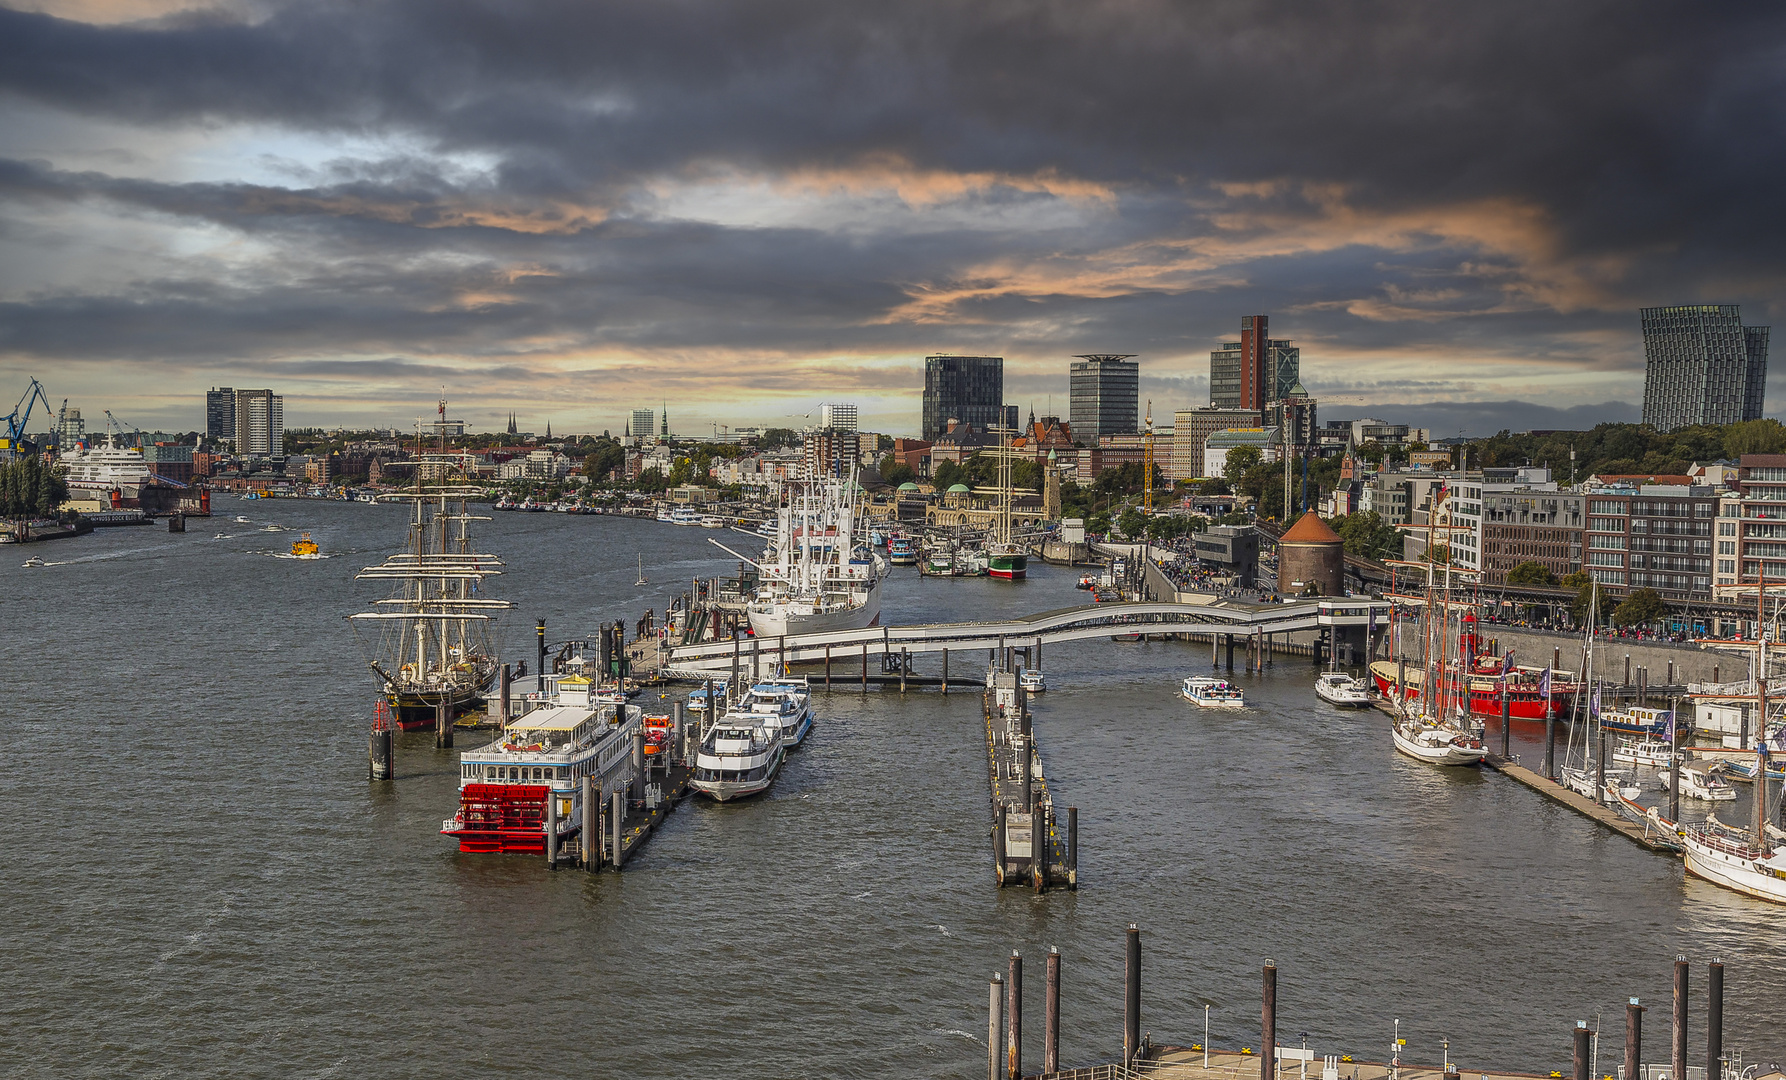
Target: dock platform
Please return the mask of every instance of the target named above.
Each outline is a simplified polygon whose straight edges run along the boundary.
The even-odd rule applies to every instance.
[[[1062,1070],[1058,1072],[1031,1074],[1031,1080],[1220,1080],[1261,1080],[1261,1057],[1258,1053],[1210,1050],[1206,1055],[1201,1046],[1150,1046],[1145,1055],[1127,1066],[1108,1064]],[[1320,1080],[1330,1064],[1338,1080],[1463,1080],[1544,1080],[1541,1074],[1463,1069],[1454,1062],[1449,1067],[1402,1064],[1394,1067],[1387,1063],[1350,1060],[1349,1056],[1313,1057],[1306,1062],[1288,1057],[1297,1053],[1296,1047],[1284,1047],[1275,1072],[1281,1080]]]
[[[1551,780],[1510,760],[1490,753],[1483,764],[1655,852],[1673,854],[1682,851],[1679,841],[1665,832],[1658,832],[1649,822],[1639,823],[1557,782]]]
[[[984,699],[991,803],[994,867],[998,885],[1029,884],[1039,893],[1061,883],[1071,890],[1077,889],[1077,808],[1068,807],[1064,821],[1057,811],[1045,777],[1041,756],[1030,721],[1027,694],[1020,690],[1016,673],[994,669],[988,673]]]

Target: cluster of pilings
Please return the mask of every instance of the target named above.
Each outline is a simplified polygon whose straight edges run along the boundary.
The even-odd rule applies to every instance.
[[[1077,889],[1078,828],[1076,807],[1066,807],[1064,834],[1042,770],[1029,707],[1029,696],[1013,669],[1011,650],[1003,650],[1003,667],[989,669],[984,699],[993,817],[992,829],[995,876],[999,885],[1028,883],[1039,893],[1058,883]]]
[[[1023,957],[1013,950],[1007,972],[991,976],[988,1019],[988,1080],[1022,1080]],[[1155,1045],[1141,1030],[1141,934],[1136,923],[1128,925],[1124,945],[1125,992],[1120,1070],[1131,1070],[1144,1063],[1157,1066],[1169,1061],[1194,1066],[1195,1058],[1184,1054],[1186,1048]],[[1277,1080],[1279,1059],[1314,1060],[1306,1048],[1281,1047],[1278,1042],[1278,967],[1268,958],[1261,969],[1261,1023],[1257,1073],[1251,1064],[1236,1064],[1231,1053],[1219,1070],[1232,1080]],[[1099,1077],[1118,1075],[1110,1064],[1063,1071],[1059,1057],[1062,954],[1052,946],[1047,954],[1043,1025],[1043,1059],[1040,1078]],[[1710,964],[1706,1013],[1705,1080],[1723,1080],[1728,1062],[1722,1046],[1724,964],[1715,958]],[[1688,1027],[1689,965],[1686,956],[1676,956],[1673,983],[1672,1039],[1668,1078],[1688,1078]],[[1623,1074],[1626,1080],[1642,1080],[1642,1020],[1645,1008],[1635,996],[1627,1003]],[[1572,1080],[1591,1080],[1593,1033],[1583,1019],[1571,1028]],[[1203,1069],[1210,1069],[1206,1032],[1204,1040],[1187,1049],[1202,1052]],[[1443,1074],[1462,1080],[1463,1071],[1446,1057]],[[1405,1067],[1398,1053],[1387,1064],[1392,1078]]]
[[[574,848],[562,851],[558,845],[557,798],[547,796],[547,864],[555,870],[563,861],[591,873],[607,869],[619,871],[629,856],[686,794],[689,772],[699,741],[684,716],[684,704],[679,701],[673,703],[668,737],[657,754],[645,755],[643,729],[635,731],[632,749],[632,774],[624,789],[615,789],[603,800],[596,777],[583,776],[579,802],[582,814]]]

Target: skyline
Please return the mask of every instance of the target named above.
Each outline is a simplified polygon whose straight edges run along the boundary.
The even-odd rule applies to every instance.
[[[1007,402],[1064,415],[1072,355],[1135,352],[1156,415],[1208,403],[1208,354],[1255,312],[1302,349],[1303,379],[1327,419],[1374,415],[1452,435],[1637,420],[1644,373],[1639,307],[1704,302],[1741,304],[1747,323],[1777,322],[1782,219],[1769,190],[1783,76],[1769,60],[1785,16],[1773,10],[1522,6],[1462,12],[1416,6],[916,4],[845,16],[817,3],[657,6],[457,3],[291,4],[234,0],[199,11],[173,0],[45,0],[0,6],[0,394],[19,394],[30,375],[93,416],[108,408],[146,429],[198,428],[208,386],[270,386],[287,398],[289,426],[405,426],[446,392],[471,427],[498,430],[515,411],[537,430],[621,431],[629,408],[669,400],[673,427],[791,426],[825,400],[857,402],[864,430],[916,432],[926,354],[1003,355]]]

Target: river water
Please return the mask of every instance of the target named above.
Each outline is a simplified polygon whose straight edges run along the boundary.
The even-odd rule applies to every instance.
[[[1182,675],[1209,666],[1207,646],[1097,641],[1048,648],[1036,722],[1056,799],[1080,808],[1082,890],[1042,896],[992,887],[979,696],[838,689],[816,695],[820,724],[767,797],[739,805],[684,804],[622,874],[551,873],[532,858],[460,855],[436,830],[455,807],[456,759],[423,734],[402,737],[395,784],[367,782],[364,744],[375,688],[344,619],[377,593],[352,575],[402,543],[403,507],[228,500],[185,535],[123,528],[30,548],[52,565],[23,571],[23,548],[3,549],[8,702],[0,812],[9,824],[0,893],[8,924],[0,939],[0,1057],[9,1075],[816,1077],[984,1076],[986,979],[1018,948],[1029,962],[1028,1062],[1040,1065],[1042,953],[1064,953],[1063,1058],[1071,1064],[1110,1060],[1120,1052],[1124,926],[1144,929],[1144,1026],[1158,1042],[1200,1040],[1206,1004],[1216,1046],[1258,1046],[1258,966],[1278,962],[1283,1042],[1382,1060],[1398,1017],[1411,1061],[1438,1062],[1443,1038],[1466,1068],[1566,1069],[1574,1020],[1606,1023],[1601,1072],[1617,1063],[1626,997],[1652,1002],[1647,1058],[1666,1058],[1669,974],[1677,951],[1694,959],[1693,1060],[1703,1060],[1703,963],[1719,955],[1729,964],[1725,1047],[1781,1059],[1786,912],[1683,877],[1682,869],[1492,773],[1437,770],[1397,757],[1378,714],[1341,714],[1312,697],[1307,659],[1289,659],[1247,682],[1253,709],[1202,715],[1175,696]],[[681,580],[731,572],[705,531],[616,518],[498,514],[479,544],[509,563],[488,591],[519,601],[502,629],[508,657],[532,658],[532,621],[545,617],[553,640],[664,604]],[[901,568],[886,589],[889,621],[963,620],[1075,604],[1074,573],[1037,565],[1027,583],[933,580]],[[295,534],[257,532],[267,522],[311,530],[330,560],[277,560]],[[653,586],[633,585],[641,553]]]

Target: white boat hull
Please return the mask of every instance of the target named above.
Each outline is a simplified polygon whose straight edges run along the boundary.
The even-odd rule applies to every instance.
[[[1201,708],[1212,709],[1241,709],[1246,707],[1245,699],[1204,699],[1181,691],[1181,696]]]
[[[1316,683],[1315,694],[1321,699],[1337,706],[1346,707],[1366,707],[1371,703],[1368,694],[1360,690],[1347,691],[1330,687],[1322,683]]]
[[[863,603],[857,606],[821,612],[800,612],[798,603],[776,604],[764,610],[753,605],[746,610],[753,634],[759,638],[861,629],[876,625],[881,611],[881,582],[877,577],[870,584]]]
[[[1786,861],[1786,857],[1777,852],[1768,860],[1747,858],[1706,845],[1690,833],[1682,837],[1685,865],[1688,872],[1707,881],[1759,899],[1786,904],[1786,866],[1776,865]]]
[[[773,756],[761,775],[747,780],[717,780],[692,777],[689,782],[691,788],[717,801],[722,802],[750,797],[762,793],[772,786],[785,760],[786,745],[778,742]]]
[[[1451,742],[1427,742],[1407,737],[1399,727],[1392,727],[1392,735],[1396,749],[1405,755],[1427,763],[1446,766],[1468,766],[1479,765],[1487,756],[1486,748],[1474,748],[1459,746]]]

